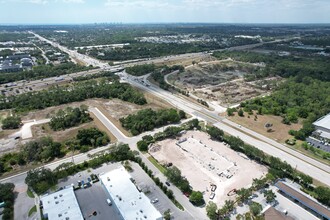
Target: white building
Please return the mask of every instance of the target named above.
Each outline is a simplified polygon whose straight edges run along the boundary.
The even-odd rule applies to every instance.
[[[313,125],[315,126],[315,130],[311,136],[306,139],[306,141],[310,143],[313,146],[322,149],[322,150],[330,152],[330,113],[314,122]]]
[[[73,187],[69,187],[54,193],[42,196],[41,200],[43,207],[43,214],[46,219],[53,220],[84,220],[83,216],[80,209],[79,205],[74,192]]]
[[[123,219],[126,220],[159,220],[163,219],[161,213],[153,206],[148,197],[146,197],[144,193],[139,192],[135,185],[131,180],[131,177],[122,165],[120,168],[114,170],[100,176],[101,183],[102,183],[109,195],[109,198],[112,202],[113,206],[115,206]]]

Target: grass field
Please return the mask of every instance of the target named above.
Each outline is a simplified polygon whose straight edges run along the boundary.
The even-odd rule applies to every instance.
[[[157,167],[158,170],[164,174],[165,174],[166,170],[166,168],[165,168],[161,165],[160,165],[156,159],[154,157],[150,156],[149,155],[148,160],[156,167]]]

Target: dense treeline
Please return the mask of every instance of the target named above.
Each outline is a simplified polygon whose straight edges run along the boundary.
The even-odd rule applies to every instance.
[[[16,129],[20,127],[22,123],[21,122],[21,118],[17,116],[9,116],[5,118],[2,122],[2,129]]]
[[[152,73],[151,75],[152,79],[158,83],[160,88],[165,89],[163,90],[168,90],[171,88],[175,89],[173,87],[167,83],[166,82],[164,78],[165,76],[166,75],[174,71],[178,71],[180,72],[184,71],[184,67],[180,65],[175,65],[170,67],[166,66],[159,68]]]
[[[215,127],[211,128],[209,127],[207,130],[211,137],[219,141],[223,141],[227,143],[231,149],[243,153],[250,158],[256,161],[269,167],[269,172],[275,179],[280,178],[288,178],[295,181],[299,183],[308,190],[312,190],[315,194],[318,200],[326,205],[330,205],[330,199],[325,199],[324,195],[330,195],[330,188],[324,187],[319,187],[313,188],[312,184],[313,180],[310,176],[304,174],[298,171],[286,162],[281,161],[281,159],[268,155],[259,149],[245,143],[239,138],[232,136],[224,135],[223,131]]]
[[[87,106],[82,106],[79,108],[72,108],[68,107],[64,110],[60,110],[52,117],[50,122],[49,124],[52,129],[56,131],[59,130],[64,130],[67,128],[73,127],[90,121],[92,120],[88,112]]]
[[[317,57],[319,58],[303,57],[289,56],[283,57],[273,54],[267,55],[254,52],[242,51],[225,51],[221,52],[216,52],[212,55],[220,59],[225,59],[229,57],[235,60],[245,62],[258,63],[262,62],[266,64],[266,67],[255,73],[257,78],[260,78],[268,76],[277,76],[286,77],[296,76],[301,79],[307,76],[324,81],[330,81],[330,64],[327,57]]]
[[[15,185],[12,183],[3,183],[5,184],[0,183],[0,203],[4,202],[4,209],[2,213],[2,219],[5,220],[13,220],[14,218],[14,205],[15,195],[14,191]]]
[[[145,109],[137,112],[136,114],[127,116],[126,118],[121,118],[120,121],[123,127],[129,130],[133,135],[137,135],[145,131],[149,131],[154,129],[154,128],[158,127],[172,123],[176,123],[180,121],[181,119],[180,115],[183,116],[183,115],[178,113],[177,110],[173,109],[164,109],[156,111],[155,111],[151,109]]]
[[[137,65],[130,67],[128,67],[125,69],[128,74],[136,76],[140,76],[145,75],[154,71],[155,71],[156,67],[154,64],[144,64],[142,65]]]
[[[104,53],[101,55],[99,54],[100,50],[94,49],[89,52],[89,55],[96,57],[97,59],[106,60],[118,61],[127,60],[132,60],[136,59],[149,58],[165,56],[181,54],[186,53],[192,53],[211,50],[212,49],[220,49],[226,47],[220,45],[216,42],[202,43],[186,43],[182,44],[174,43],[146,43],[136,42],[133,44],[129,45],[122,48],[118,48],[111,50],[101,50]]]
[[[317,119],[326,114],[330,111],[330,82],[313,79],[309,77],[304,77],[303,79],[297,78],[288,79],[285,83],[281,84],[277,91],[276,91],[269,96],[261,98],[257,98],[241,103],[241,105],[246,110],[258,110],[258,113],[278,115],[283,117],[283,123],[289,124],[298,122],[299,117],[305,119],[303,123],[303,128],[294,134],[296,138],[303,140],[307,136],[314,130],[312,123]]]
[[[290,131],[290,134],[294,135],[296,139],[303,140],[313,132],[314,128],[312,122],[330,111],[330,99],[328,94],[330,94],[330,63],[327,58],[319,57],[306,57],[290,56],[282,57],[275,54],[266,55],[253,52],[245,52],[226,51],[213,53],[215,57],[222,59],[230,57],[238,61],[257,63],[262,62],[266,64],[266,67],[259,69],[255,74],[256,78],[262,78],[268,76],[279,76],[289,78],[278,87],[276,91],[269,96],[261,98],[257,98],[241,103],[241,107],[243,107],[245,111],[250,112],[255,109],[260,114],[269,114],[278,115],[283,117],[283,124],[298,123],[299,118],[305,119],[303,122],[303,128],[298,131]],[[242,109],[239,113],[243,114]],[[230,110],[228,113],[233,114]]]
[[[75,77],[74,76],[73,81],[79,82],[77,81],[85,81],[98,78],[102,78],[106,77],[107,79],[114,80],[118,80],[121,78],[113,72],[109,71],[101,71],[103,72],[92,74],[87,75],[85,76],[81,76]]]
[[[128,84],[115,81],[110,84],[104,80],[100,82],[94,81],[90,81],[82,82],[66,87],[54,87],[48,90],[44,90],[42,91],[25,93],[20,95],[7,97],[0,97],[0,109],[10,109],[12,108],[19,112],[27,111],[37,109],[43,109],[51,106],[55,106],[59,105],[78,101],[82,101],[91,98],[117,98],[126,101],[141,105],[145,104],[146,100],[142,93],[136,90]]]
[[[5,154],[0,157],[0,175],[13,169],[13,167],[18,165],[21,166],[26,165],[31,163],[46,162],[51,161],[56,158],[62,157],[70,151],[74,151],[87,152],[88,150],[108,144],[110,140],[106,133],[100,131],[96,128],[80,129],[74,139],[69,140],[64,143],[55,142],[51,137],[44,137],[34,141],[31,141],[23,145],[18,152],[9,153]]]
[[[92,69],[92,67],[88,67],[77,65],[71,62],[67,63],[65,63],[57,65],[46,65],[36,66],[31,70],[18,73],[13,72],[5,73],[0,74],[0,84],[1,84],[22,80],[29,80],[40,79],[57,76],[64,75],[76,72],[84,71]]]

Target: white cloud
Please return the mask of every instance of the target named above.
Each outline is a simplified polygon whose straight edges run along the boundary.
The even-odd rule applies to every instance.
[[[168,7],[172,6],[166,1],[156,0],[107,0],[105,3],[106,6],[116,8],[120,7],[133,8],[155,8]]]
[[[23,3],[40,4],[45,4],[53,2],[58,3],[85,3],[85,0],[4,0],[0,1],[0,3],[4,3],[17,2]]]

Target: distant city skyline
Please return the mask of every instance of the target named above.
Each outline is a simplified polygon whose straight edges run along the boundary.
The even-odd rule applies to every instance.
[[[190,23],[198,22],[205,23],[330,23],[330,0],[214,0],[0,0],[0,24],[71,24],[94,23],[111,23],[115,22],[128,23],[175,23],[179,22]]]

